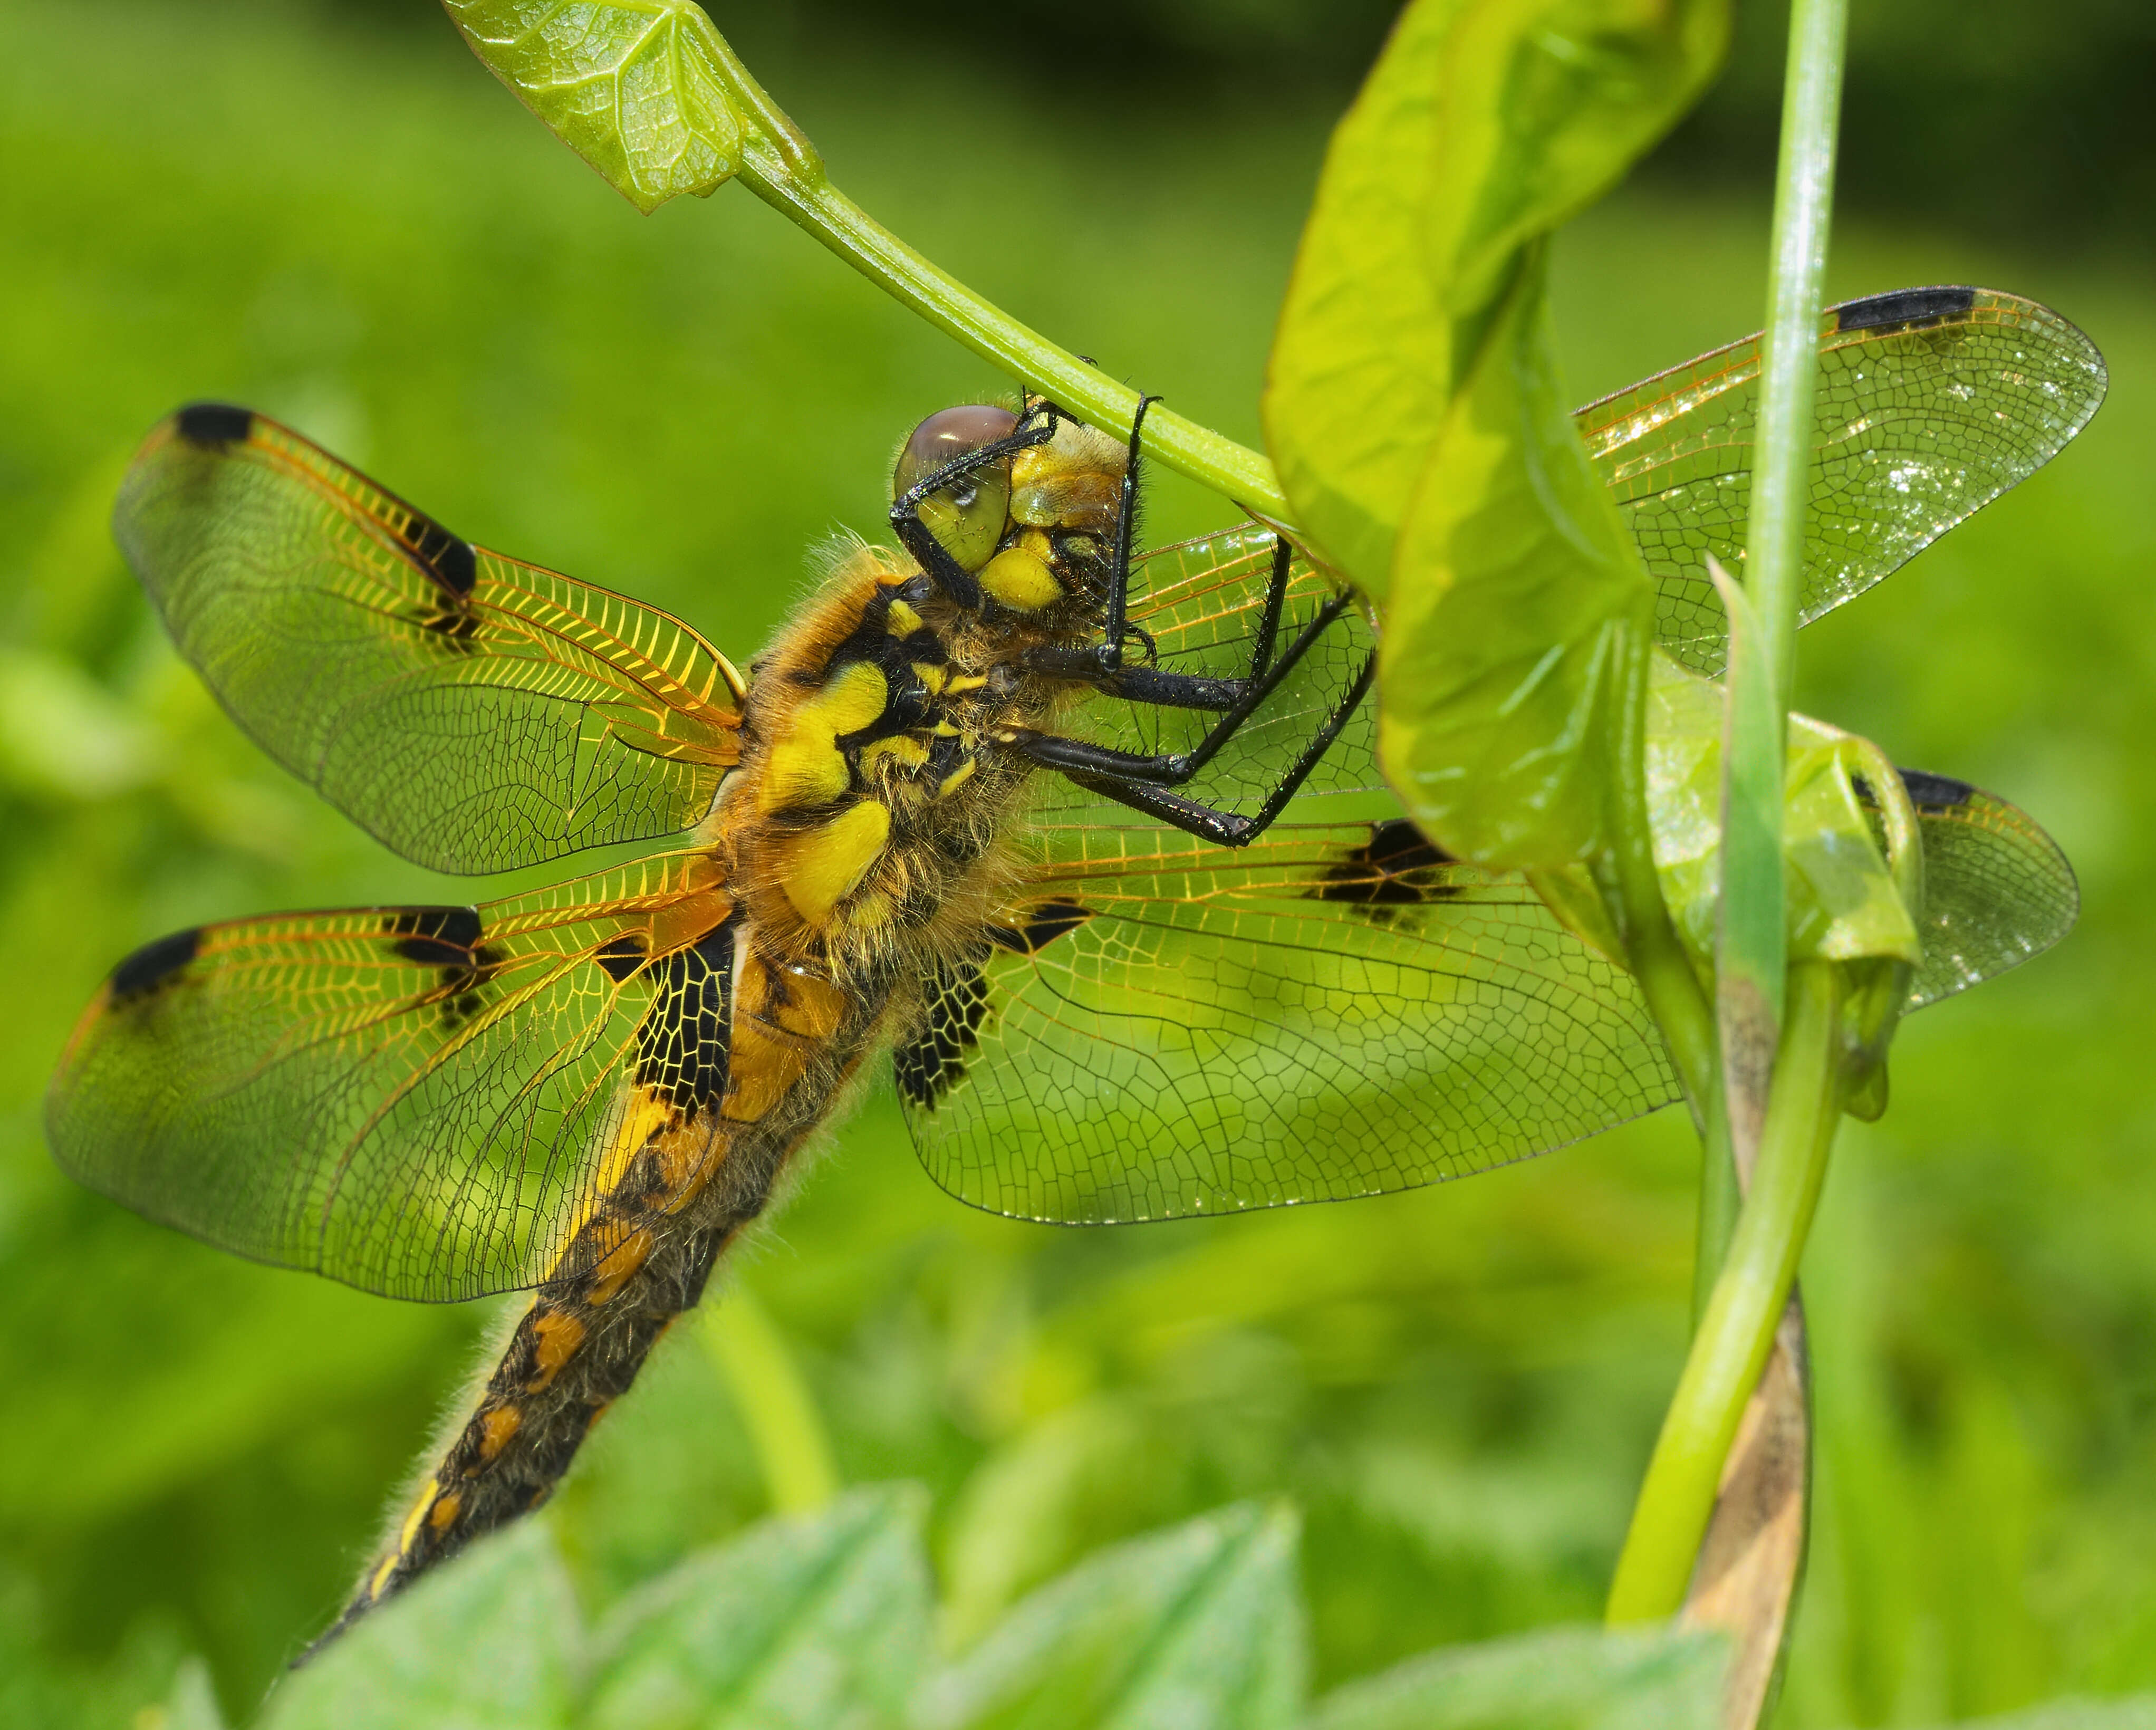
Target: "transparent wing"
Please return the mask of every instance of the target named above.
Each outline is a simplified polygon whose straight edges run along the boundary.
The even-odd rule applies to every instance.
[[[2101,353],[2076,327],[2040,304],[2011,295],[1966,286],[1906,290],[1828,308],[1821,332],[1801,618],[1808,623],[1869,588],[1955,525],[2044,465],[2082,429],[2102,401],[2108,377]],[[1753,336],[1580,409],[1576,419],[1598,470],[1614,493],[1659,586],[1658,626],[1662,644],[1688,667],[1712,675],[1722,665],[1727,626],[1704,564],[1710,553],[1736,570],[1743,555],[1758,401],[1759,337]]]
[[[2078,916],[2078,887],[2070,864],[2052,839],[2015,805],[1959,780],[1905,769],[1902,775],[1917,808],[1924,852],[1925,916],[1921,927],[1925,957],[1912,981],[1909,1008],[1920,1009],[2006,971],[2053,946],[2068,933]]]
[[[60,1165],[92,1189],[223,1249],[391,1296],[432,1301],[469,1298],[578,1271],[559,1261],[583,1219],[613,1178],[608,1155],[655,1110],[692,1111],[726,1071],[721,1018],[710,1013],[722,981],[689,937],[721,926],[729,907],[693,855],[675,855],[482,907],[405,907],[294,915],[213,924],[159,941],[121,963],[79,1024],[48,1096],[48,1135]]]
[[[1173,1217],[1379,1194],[1460,1176],[1539,1152],[1656,1108],[1678,1096],[1671,1069],[1628,977],[1566,934],[1522,883],[1445,861],[1404,821],[1284,827],[1233,853],[1155,827],[1045,829],[1045,857],[979,960],[932,982],[921,1020],[895,1052],[895,1074],[921,1158],[937,1183],[968,1204],[1021,1218],[1087,1224]]]
[[[623,597],[472,546],[294,433],[244,409],[196,404],[162,424],[136,458],[116,506],[115,533],[182,650],[251,737],[360,824],[409,860],[464,874],[509,870],[589,847],[675,833],[701,821],[737,749],[739,675],[687,625]]]

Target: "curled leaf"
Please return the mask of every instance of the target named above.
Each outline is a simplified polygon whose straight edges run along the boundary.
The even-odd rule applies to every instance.
[[[1619,742],[1632,733],[1618,713],[1630,656],[1645,652],[1654,598],[1644,567],[1573,432],[1556,372],[1538,252],[1523,261],[1488,338],[1432,446],[1397,543],[1392,603],[1381,645],[1379,757],[1389,780],[1422,829],[1453,855],[1490,867],[1552,869],[1589,858],[1606,844]]]
[[[1729,28],[1727,0],[1416,0],[1401,16],[1379,60],[1333,137],[1300,247],[1270,360],[1264,410],[1267,439],[1299,522],[1333,562],[1382,600],[1394,570],[1393,543],[1457,392],[1533,242],[1600,195],[1688,107],[1720,60]]]
[[[536,116],[639,209],[647,213],[682,193],[706,197],[740,170],[747,121],[732,95],[737,61],[708,16],[690,0],[612,0],[568,7],[526,0],[443,0],[446,9],[480,60]]]

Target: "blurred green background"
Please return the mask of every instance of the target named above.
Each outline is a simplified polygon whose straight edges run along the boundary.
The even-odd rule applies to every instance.
[[[805,583],[804,550],[840,523],[875,532],[891,446],[923,413],[1001,382],[736,190],[639,219],[484,74],[432,6],[0,0],[0,1723],[126,1725],[192,1650],[239,1712],[332,1612],[396,1483],[470,1370],[490,1306],[404,1306],[234,1261],[74,1190],[43,1150],[38,1100],[64,1032],[114,958],[177,925],[261,909],[473,894],[392,860],[247,747],[163,644],[105,529],[116,481],[141,434],[180,400],[223,396],[277,413],[479,539],[678,609],[739,657],[752,654]],[[2156,1683],[2156,1095],[2152,1095],[2156,701],[2155,310],[2148,291],[2148,165],[2116,105],[2149,100],[2146,8],[2081,0],[2041,9],[2070,49],[1975,30],[1997,7],[1861,8],[1834,294],[1965,280],[2035,295],[2085,326],[2112,362],[2111,403],[2065,459],[1804,640],[1803,706],[2020,802],[2067,847],[2086,891],[2082,929],[2061,952],[1907,1027],[1886,1120],[1843,1135],[1805,1273],[1819,1365],[1816,1534],[1781,1724],[1923,1722]],[[1247,1493],[1287,1492],[1301,1505],[1320,1686],[1432,1645],[1594,1614],[1685,1335],[1695,1158],[1681,1122],[1656,1120],[1472,1183],[1353,1205],[1119,1232],[1059,1232],[971,1214],[928,1183],[880,1091],[853,1118],[742,1276],[798,1355],[849,1479],[926,1481],[954,1639],[1093,1546]],[[1040,9],[905,12],[861,4],[713,9],[856,198],[963,279],[1183,410],[1249,440],[1272,317],[1328,126],[1382,27],[1384,8],[1222,0],[1154,9],[1105,3],[1060,53]],[[1732,80],[1630,188],[1562,237],[1558,313],[1582,401],[1758,325],[1776,11],[1748,11]],[[714,1358],[685,1329],[588,1450],[554,1515],[594,1600],[765,1512],[763,1479]],[[1203,494],[1163,483],[1151,521],[1161,538],[1222,522]],[[2095,139],[2100,173],[2054,169]]]

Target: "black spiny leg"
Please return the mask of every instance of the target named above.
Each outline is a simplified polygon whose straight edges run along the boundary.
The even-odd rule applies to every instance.
[[[1129,671],[1122,665],[1122,643],[1133,629],[1127,623],[1128,594],[1132,577],[1132,547],[1137,511],[1138,475],[1142,430],[1149,405],[1160,398],[1141,393],[1128,442],[1126,470],[1121,483],[1118,511],[1107,585],[1101,643],[1083,649],[1040,647],[1028,650],[1020,663],[1027,671],[1050,677],[1083,681],[1108,690]],[[1140,631],[1150,657],[1152,640]],[[1209,703],[1183,706],[1209,707]]]
[[[1027,409],[1013,434],[977,448],[934,470],[893,502],[888,518],[902,546],[955,603],[971,611],[981,608],[984,598],[975,577],[958,563],[919,517],[921,502],[979,469],[1053,439],[1059,413],[1053,405],[1044,403]],[[1045,416],[1038,424],[1028,425],[1036,413]]]
[[[1121,778],[1112,769],[1093,770],[1071,764],[1054,764],[1072,782],[1204,839],[1225,846],[1248,845],[1276,819],[1316,766],[1368,692],[1374,674],[1374,656],[1363,666],[1348,692],[1256,813],[1248,817],[1190,800],[1159,785]],[[1055,741],[1058,745],[1077,746],[1080,741]],[[1123,754],[1102,751],[1101,755],[1112,758]]]
[[[1195,746],[1187,752],[1144,755],[1025,729],[1014,729],[1005,742],[1041,766],[1063,771],[1109,775],[1120,780],[1164,787],[1179,785],[1191,779],[1247,720],[1296,665],[1318,639],[1349,607],[1352,598],[1343,592],[1329,599],[1278,660],[1255,676],[1235,681],[1213,681],[1237,687],[1235,700]],[[1367,664],[1357,683],[1358,690],[1367,686],[1370,669]],[[1119,694],[1142,702],[1152,700],[1122,690]],[[1336,733],[1345,716],[1329,724]]]

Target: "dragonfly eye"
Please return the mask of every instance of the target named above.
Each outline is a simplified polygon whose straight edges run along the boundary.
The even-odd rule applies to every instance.
[[[920,502],[920,520],[963,569],[978,570],[995,552],[1007,525],[1010,485],[1009,461],[1005,458],[970,471]],[[956,459],[1013,433],[1019,418],[1008,409],[986,405],[969,405],[942,410],[921,424],[899,453],[893,477],[893,498],[897,499]]]

